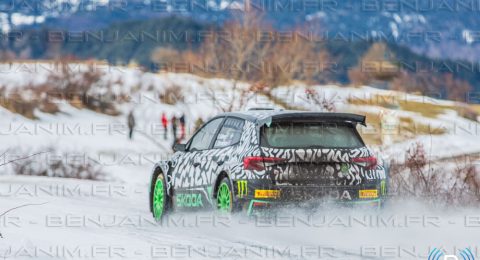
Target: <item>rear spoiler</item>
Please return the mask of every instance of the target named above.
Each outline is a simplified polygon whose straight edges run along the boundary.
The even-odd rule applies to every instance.
[[[362,115],[347,113],[337,113],[305,112],[295,112],[293,113],[283,113],[277,114],[267,118],[263,119],[258,122],[261,127],[264,124],[269,124],[273,121],[278,120],[305,121],[314,121],[318,120],[321,121],[326,120],[324,121],[339,122],[349,122],[357,124],[358,123],[366,127],[366,116]]]

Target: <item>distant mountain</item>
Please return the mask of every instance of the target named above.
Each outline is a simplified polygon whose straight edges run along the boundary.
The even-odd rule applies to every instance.
[[[153,50],[160,47],[167,47],[181,50],[197,48],[202,41],[196,37],[197,32],[206,30],[211,26],[188,18],[173,16],[146,20],[131,20],[113,23],[104,28],[81,31],[70,31],[60,30],[56,27],[51,28],[44,25],[38,28],[31,28],[25,29],[18,34],[11,32],[19,38],[13,37],[0,42],[0,55],[4,51],[14,52],[16,57],[22,59],[51,59],[63,57],[70,57],[84,59],[95,59],[106,60],[112,64],[124,64],[134,61],[139,63],[147,68],[151,66],[151,55]]]
[[[202,43],[202,39],[197,37],[203,31],[218,27],[214,24],[201,22],[187,17],[177,16],[169,16],[161,18],[113,23],[106,27],[94,30],[65,32],[45,27],[45,24],[37,29],[30,28],[22,31],[20,40],[12,38],[0,42],[0,60],[9,52],[15,54],[9,57],[15,57],[23,59],[49,59],[62,57],[71,57],[83,59],[95,59],[106,60],[111,64],[124,64],[135,62],[152,71],[156,71],[157,67],[151,60],[152,53],[156,48],[167,47],[179,50],[195,50]],[[450,72],[455,78],[467,81],[480,92],[480,65],[473,62],[443,58],[439,60],[413,51],[408,47],[400,45],[395,42],[389,42],[388,49],[399,63],[404,70],[413,73],[427,71],[434,76]],[[318,48],[326,50],[336,67],[314,78],[320,83],[327,83],[332,82],[349,83],[349,70],[358,66],[359,62],[375,41],[365,40],[346,41],[339,39],[326,39],[318,42]]]
[[[0,27],[3,31],[21,28],[34,28],[43,27],[64,29],[73,31],[102,29],[114,23],[135,20],[145,20],[155,18],[167,17],[172,15],[189,17],[206,23],[221,24],[248,7],[251,11],[265,11],[268,22],[278,29],[287,29],[297,27],[305,27],[317,33],[324,39],[334,39],[341,41],[376,40],[380,39],[406,46],[418,53],[437,58],[451,58],[475,61],[480,55],[479,33],[475,30],[480,22],[480,6],[477,1],[445,0],[441,1],[421,0],[331,0],[313,1],[247,0],[243,1],[223,0],[212,1],[198,0],[176,1],[144,0],[131,0],[127,1],[109,0],[90,1],[78,0],[61,1],[43,0],[13,0],[0,2]]]

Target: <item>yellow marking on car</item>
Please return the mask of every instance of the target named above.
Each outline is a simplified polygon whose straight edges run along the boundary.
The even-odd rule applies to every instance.
[[[378,190],[359,190],[359,198],[364,199],[378,198]]]
[[[280,196],[280,190],[255,190],[254,198],[279,198]]]
[[[386,195],[386,182],[387,181],[383,180],[381,182],[380,188],[381,186],[381,194],[382,196]]]

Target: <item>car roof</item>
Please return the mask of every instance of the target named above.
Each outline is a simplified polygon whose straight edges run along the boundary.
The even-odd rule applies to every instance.
[[[330,121],[343,121],[355,123],[359,123],[365,125],[365,116],[356,114],[348,113],[320,112],[293,110],[267,109],[252,109],[254,110],[231,112],[226,112],[219,115],[220,116],[232,116],[237,117],[257,123],[261,123],[269,121],[272,119],[292,119],[313,118],[325,120]]]

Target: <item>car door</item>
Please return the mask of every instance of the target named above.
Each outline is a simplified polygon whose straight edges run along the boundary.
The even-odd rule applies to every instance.
[[[239,143],[243,132],[244,120],[239,118],[232,117],[228,117],[224,122],[218,134],[215,138],[212,149],[214,152],[210,153],[207,159],[215,163],[213,167],[221,167],[226,165],[224,164],[228,164],[235,152],[235,145]],[[213,177],[211,181],[216,181]],[[217,171],[214,172],[217,173]]]
[[[201,199],[204,207],[210,206],[215,206],[215,203],[212,199],[212,191],[218,174],[229,166],[229,161],[234,154],[235,144],[239,143],[244,125],[244,120],[242,119],[231,117],[227,117],[221,125],[219,131],[215,135],[212,141],[210,149],[202,151],[203,152],[194,158],[199,161],[200,165],[198,166],[199,170],[194,173],[195,181],[191,183],[190,191],[194,197]]]
[[[203,207],[203,201],[199,195],[191,192],[193,188],[206,184],[207,179],[198,178],[202,172],[206,171],[207,163],[205,156],[211,146],[214,137],[218,131],[225,117],[217,117],[208,122],[197,131],[187,144],[186,150],[182,156],[178,159],[178,163],[173,171],[175,192],[174,197],[174,206],[180,208],[194,208]]]

